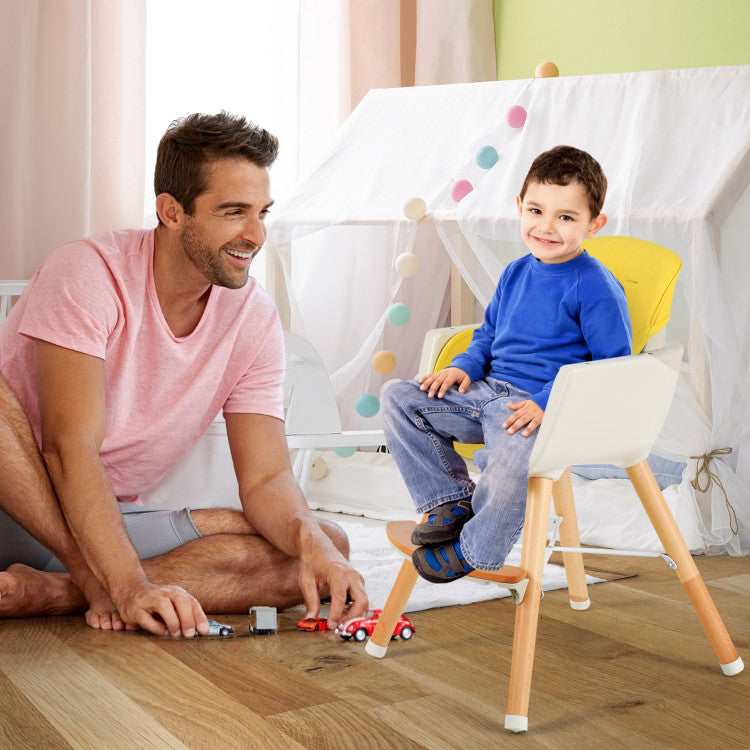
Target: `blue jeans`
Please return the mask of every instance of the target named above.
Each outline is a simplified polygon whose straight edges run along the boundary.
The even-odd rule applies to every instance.
[[[471,497],[474,517],[464,525],[459,538],[465,560],[474,568],[496,570],[501,567],[523,527],[527,494],[529,457],[538,432],[524,438],[520,430],[510,435],[500,426],[513,413],[506,405],[528,399],[529,394],[507,383],[490,378],[474,381],[464,395],[453,386],[440,398],[429,398],[416,381],[399,381],[388,386],[382,394],[382,411],[386,441],[418,511],[424,513],[443,503]],[[474,454],[474,461],[482,473],[476,485],[470,478],[464,461],[453,447],[453,440],[464,443],[484,443],[485,447]]]

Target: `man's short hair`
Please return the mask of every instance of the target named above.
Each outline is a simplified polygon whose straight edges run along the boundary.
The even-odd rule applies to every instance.
[[[522,201],[530,183],[534,182],[566,186],[575,180],[583,186],[587,195],[592,219],[601,213],[607,189],[607,180],[599,163],[588,153],[572,146],[561,145],[542,153],[533,161],[519,194]]]
[[[276,137],[243,117],[222,112],[214,115],[196,113],[173,121],[163,136],[158,146],[154,179],[155,194],[168,193],[178,201],[189,216],[193,214],[196,198],[208,188],[210,165],[217,160],[237,158],[245,159],[261,167],[270,167],[278,155],[278,141]]]

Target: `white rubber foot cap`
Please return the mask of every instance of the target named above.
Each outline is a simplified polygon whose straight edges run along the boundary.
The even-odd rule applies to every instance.
[[[387,651],[387,647],[379,646],[369,639],[365,646],[365,651],[370,655],[376,658],[382,658],[386,655]]]
[[[740,657],[736,660],[728,664],[722,664],[721,668],[724,674],[728,676],[733,676],[742,672],[744,668],[744,664],[742,658]]]
[[[581,611],[589,609],[591,603],[589,598],[584,601],[576,601],[570,600],[570,605],[573,610]]]
[[[528,731],[528,717],[515,715],[505,715],[505,729],[516,733]]]

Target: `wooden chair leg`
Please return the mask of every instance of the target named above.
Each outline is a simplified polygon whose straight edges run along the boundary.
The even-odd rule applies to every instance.
[[[580,547],[580,539],[575,508],[573,492],[569,469],[567,469],[553,485],[552,494],[556,514],[563,519],[559,528],[560,540],[564,547]],[[583,555],[579,552],[563,552],[562,556],[568,585],[570,606],[576,610],[587,610],[590,605],[583,561]]]
[[[714,650],[718,657],[723,672],[730,676],[741,672],[744,666],[734,646],[666,502],[646,460],[628,468],[627,472],[644,507],[667,553],[677,565],[677,575],[683,585]]]
[[[402,564],[400,571],[381,613],[374,631],[365,648],[366,652],[374,657],[381,658],[385,655],[397,622],[402,614],[418,578],[418,574],[411,560],[407,558]]]
[[[542,581],[552,486],[552,480],[543,478],[530,478],[529,482],[521,558],[521,565],[530,579],[523,600],[516,610],[508,705],[504,728],[516,732],[526,731],[528,727],[528,710]]]

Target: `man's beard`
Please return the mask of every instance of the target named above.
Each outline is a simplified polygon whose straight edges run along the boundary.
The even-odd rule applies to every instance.
[[[230,265],[224,260],[225,250],[233,250],[245,253],[252,252],[257,253],[258,247],[238,240],[224,244],[216,250],[212,250],[193,229],[189,223],[183,232],[181,239],[182,250],[185,256],[194,266],[211,284],[232,289],[238,289],[244,287],[247,282],[249,274],[249,265],[244,268],[238,268]]]

